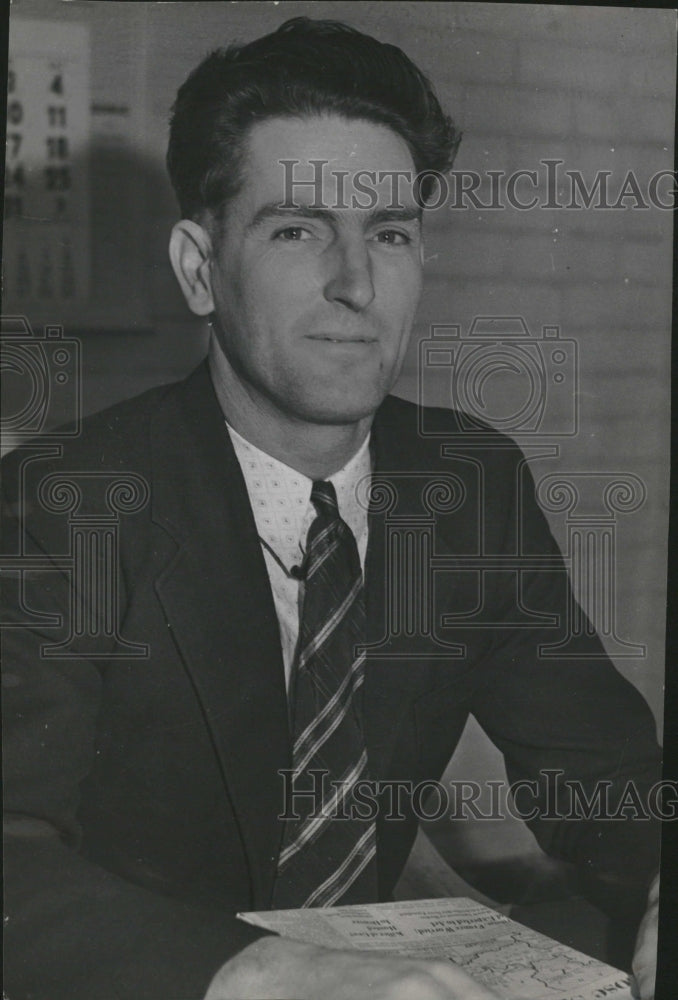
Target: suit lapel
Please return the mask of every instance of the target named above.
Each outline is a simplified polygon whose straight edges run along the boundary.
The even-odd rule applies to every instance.
[[[189,380],[170,390],[156,413],[151,432],[153,444],[152,518],[174,541],[177,549],[156,580],[156,589],[173,636],[202,707],[240,831],[251,874],[254,908],[268,908],[282,834],[280,768],[290,767],[291,755],[286,692],[278,623],[265,564],[245,484],[205,363]],[[402,718],[412,712],[412,702],[430,687],[430,664],[425,658],[371,657],[368,649],[364,696],[365,731],[372,778],[386,776]],[[386,635],[386,588],[385,513],[371,510],[366,572],[368,643],[375,645]],[[422,467],[421,455],[411,453],[404,441],[418,441],[415,429],[405,434],[401,414],[392,415],[388,399],[375,418],[373,433],[376,473],[388,479],[388,472],[408,472]],[[403,509],[418,512],[420,488],[394,478],[394,489],[415,491],[402,497]]]
[[[254,907],[267,906],[283,827],[279,820],[281,782],[277,769],[287,767],[291,759],[284,674],[278,624],[266,569],[244,481],[205,364],[188,381],[170,392],[155,418],[153,429],[153,519],[174,538],[178,550],[156,581],[156,589],[175,640],[202,707],[238,823],[251,872]]]

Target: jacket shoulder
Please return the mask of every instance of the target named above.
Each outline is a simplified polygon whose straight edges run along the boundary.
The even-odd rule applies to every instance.
[[[70,429],[62,436],[58,427],[47,436],[37,437],[13,450],[2,459],[2,473],[3,491],[10,502],[19,483],[20,469],[34,458],[39,460],[41,475],[62,470],[89,472],[145,468],[150,460],[149,428],[154,414],[165,399],[177,390],[183,383],[177,382],[152,388],[135,397],[122,401],[84,418],[75,436]]]
[[[468,448],[482,440],[484,447],[492,447],[517,450],[518,446],[512,438],[492,426],[453,408],[424,406],[394,395],[388,395],[378,413],[378,426],[390,435],[397,433],[404,443],[419,449],[430,446],[437,450],[447,437],[450,444],[458,445],[460,449]]]

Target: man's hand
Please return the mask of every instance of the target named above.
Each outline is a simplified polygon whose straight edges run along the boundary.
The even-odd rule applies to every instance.
[[[213,979],[204,1000],[276,1000],[293,997],[303,1000],[425,1000],[495,1000],[496,994],[473,981],[461,970],[448,961],[417,960],[369,952],[334,950],[276,937],[268,937],[255,942],[224,965]]]
[[[648,896],[648,907],[639,928],[632,966],[633,974],[635,981],[632,985],[633,996],[642,1000],[653,1000],[655,992],[657,960],[658,934],[659,879],[657,874],[651,885]]]

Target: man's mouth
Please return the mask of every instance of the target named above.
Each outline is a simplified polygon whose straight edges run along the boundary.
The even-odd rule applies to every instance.
[[[340,344],[345,344],[360,343],[367,344],[376,342],[377,337],[359,336],[335,336],[320,334],[315,335],[310,335],[308,339],[325,342]]]

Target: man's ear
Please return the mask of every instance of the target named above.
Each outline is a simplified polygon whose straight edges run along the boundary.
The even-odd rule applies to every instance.
[[[205,316],[214,311],[214,307],[209,270],[212,248],[210,237],[206,230],[199,224],[191,220],[183,219],[174,226],[170,237],[169,252],[171,263],[175,274],[187,303],[192,312],[200,316]]]

